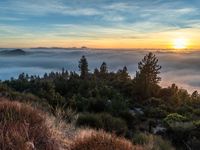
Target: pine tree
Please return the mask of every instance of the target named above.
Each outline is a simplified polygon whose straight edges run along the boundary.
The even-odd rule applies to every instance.
[[[119,69],[117,72],[118,79],[124,82],[130,79],[130,78],[127,67],[125,66],[124,65],[123,69]]]
[[[130,79],[130,78],[127,67],[125,65],[122,70],[122,73],[123,77],[125,80]]]
[[[108,72],[107,67],[107,65],[104,61],[100,67],[100,73],[102,74],[106,74]]]
[[[196,100],[194,101],[198,100],[199,96],[200,96],[198,92],[199,91],[194,91],[191,95],[192,100]]]
[[[88,71],[89,71],[88,67],[88,63],[86,58],[84,57],[86,56],[82,56],[79,62],[79,66],[78,66],[81,73],[80,76],[82,79],[87,79],[88,77]]]
[[[161,80],[161,79],[158,75],[160,72],[161,67],[162,66],[158,65],[158,60],[154,54],[150,52],[150,53],[145,56],[142,60],[142,61],[138,63],[138,67],[139,71],[136,72],[136,76],[134,81],[135,81],[136,86],[136,90],[143,98],[147,98],[153,96],[154,96],[154,94],[158,88],[159,87],[158,84]]]

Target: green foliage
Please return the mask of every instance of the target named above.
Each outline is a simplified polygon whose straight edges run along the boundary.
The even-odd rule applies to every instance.
[[[188,121],[188,118],[177,113],[173,113],[168,115],[167,116],[164,120],[166,123],[171,124],[169,123],[179,122],[183,122]]]
[[[148,143],[149,141],[149,136],[147,134],[141,133],[138,133],[134,134],[132,141],[133,139],[133,143],[141,145],[144,145]]]
[[[111,132],[115,132],[117,134],[124,134],[127,130],[127,126],[125,121],[119,118],[114,117],[109,114],[105,113],[97,114],[85,113],[87,114],[81,114],[78,118],[76,124],[77,126],[81,126],[90,127],[97,129],[104,129],[106,131]]]
[[[104,61],[100,67],[100,74],[104,74],[108,73],[107,66],[107,65]]]
[[[105,111],[109,108],[107,108],[109,104],[109,102],[107,100],[103,99],[91,99],[89,103],[88,110],[90,112],[96,112],[96,113]]]
[[[200,129],[200,120],[196,121],[193,122],[193,123],[196,127],[196,128]]]
[[[153,53],[148,53],[138,65],[138,70],[134,79],[133,80],[129,74],[126,66],[115,72],[109,72],[106,62],[103,62],[101,66],[95,69],[93,73],[89,71],[88,63],[86,57],[82,56],[79,62],[80,75],[75,72],[69,72],[64,69],[60,72],[45,73],[44,77],[34,76],[30,76],[23,73],[19,75],[18,79],[7,80],[0,83],[0,97],[5,97],[12,100],[16,99],[22,101],[36,102],[41,104],[52,111],[56,117],[56,111],[61,109],[62,118],[65,118],[65,114],[69,108],[81,114],[78,119],[77,125],[89,126],[94,128],[106,130],[110,132],[114,131],[117,133],[124,133],[128,130],[131,136],[134,130],[142,130],[149,131],[147,125],[149,119],[156,120],[155,125],[164,120],[167,130],[166,136],[176,142],[183,147],[182,141],[178,141],[175,139],[183,139],[189,142],[189,138],[185,138],[185,134],[193,138],[198,138],[200,134],[198,122],[194,120],[199,120],[200,97],[197,91],[195,91],[190,95],[186,90],[179,88],[175,83],[166,88],[162,88],[158,85],[161,79],[159,75],[161,67],[158,63],[158,60]],[[135,115],[134,108],[138,106],[143,109],[144,114],[139,115]]]
[[[94,114],[90,114],[88,113],[86,114],[80,114],[77,120],[76,125],[79,126],[84,126],[93,128],[100,129],[102,127],[103,127],[102,119],[101,121],[99,118],[100,117]]]
[[[157,107],[163,104],[164,103],[162,99],[153,97],[150,98],[144,102],[144,105],[148,106]]]
[[[194,116],[195,115],[200,116],[200,110],[198,109],[193,109]]]
[[[160,72],[161,67],[162,66],[158,65],[158,60],[154,54],[150,52],[150,53],[145,56],[142,60],[142,61],[138,63],[138,67],[139,71],[136,72],[136,76],[134,81],[136,86],[136,90],[143,98],[147,98],[156,95],[156,91],[159,89],[158,84],[161,79],[158,75]]]
[[[153,107],[155,108],[147,108],[145,111],[146,116],[148,117],[161,119],[167,116],[167,112],[163,109],[158,107]]]
[[[136,116],[132,114],[128,111],[123,111],[119,113],[120,118],[124,118],[122,119],[125,120],[128,127],[128,128],[133,130],[137,122],[137,120]]]
[[[143,145],[144,149],[147,150],[174,150],[173,146],[172,145],[169,141],[165,140],[164,140],[159,136],[152,135],[150,134],[140,133],[136,133],[133,138],[132,141],[133,139],[133,143],[141,145]]]
[[[87,79],[88,77],[88,71],[89,71],[88,67],[88,63],[86,58],[84,57],[86,56],[82,56],[82,57],[79,62],[79,65],[78,66],[81,72],[81,75],[80,75],[82,79]]]
[[[169,141],[165,139],[163,139],[159,136],[155,136],[153,137],[154,141],[152,150],[158,149],[159,150],[175,150],[175,149]]]

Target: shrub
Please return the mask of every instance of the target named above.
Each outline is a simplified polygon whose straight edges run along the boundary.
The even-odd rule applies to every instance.
[[[196,128],[200,129],[200,120],[196,120],[198,121],[194,121],[193,124],[194,124]]]
[[[156,136],[151,134],[139,133],[138,133],[134,135],[133,139],[133,143],[141,145],[143,145],[144,150],[174,150],[174,149],[170,142],[166,140],[163,140],[160,136]]]
[[[135,115],[134,115],[129,111],[124,111],[120,113],[119,116],[125,120],[128,127],[132,129],[134,128],[137,121],[137,119]]]
[[[195,115],[199,116],[200,114],[200,110],[198,109],[194,109],[193,112]]]
[[[145,112],[146,116],[149,117],[156,118],[160,119],[166,117],[167,113],[166,111],[161,108],[157,107],[158,108],[148,108]]]
[[[164,140],[159,136],[153,136],[152,139],[149,140],[153,140],[149,142],[154,144],[152,145],[150,144],[149,146],[145,146],[147,150],[157,150],[155,149],[160,150],[176,150],[174,148],[169,141],[165,140]]]
[[[89,134],[90,133],[86,133],[82,137],[80,133],[79,135],[74,141],[71,146],[71,148],[70,150],[107,150],[144,150],[140,147],[138,146],[133,146],[131,142],[128,141],[123,138],[119,138],[114,135],[109,134],[102,131],[96,132],[98,131],[93,131]]]
[[[177,113],[173,113],[171,114],[170,114],[163,120],[168,124],[175,122],[183,122],[188,121],[188,118]]]
[[[52,138],[51,134],[46,125],[44,115],[38,110],[34,109],[31,107],[17,102],[1,101],[0,104],[0,149],[5,150],[29,150],[33,149],[42,150],[46,149],[51,150],[58,150],[57,145],[53,138]]]
[[[122,134],[124,134],[127,130],[127,125],[125,121],[120,118],[114,117],[109,114],[105,113],[101,113],[99,116],[101,121],[102,121],[103,127],[104,130],[110,132],[114,132],[119,135]]]
[[[152,97],[143,103],[145,104],[143,105],[149,106],[149,105],[153,107],[157,107],[161,105],[163,102],[163,100],[158,98]]]
[[[133,137],[133,142],[136,144],[143,145],[148,143],[149,142],[149,138],[147,134],[141,133],[136,133]]]
[[[105,110],[107,107],[107,101],[106,100],[96,99],[92,99],[89,104],[88,109],[90,112],[101,112],[105,111]]]
[[[102,113],[98,114],[81,114],[78,118],[76,124],[78,126],[82,126],[91,127],[95,129],[104,129],[106,131],[110,132],[114,132],[119,135],[120,134],[124,134],[127,130],[127,125],[125,121],[119,118],[111,116],[110,114],[105,113]]]
[[[99,115],[92,114],[86,113],[88,114],[83,114],[79,115],[79,116],[76,123],[77,126],[84,126],[91,127],[97,129],[102,128],[102,126],[103,126],[101,121],[98,116]]]

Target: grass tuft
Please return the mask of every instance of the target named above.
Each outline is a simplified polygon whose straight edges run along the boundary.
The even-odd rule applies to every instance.
[[[59,148],[58,147],[54,139],[53,139],[48,127],[46,124],[45,115],[41,112],[39,110],[35,109],[30,106],[16,102],[12,102],[4,100],[1,100],[0,103],[0,149],[3,150],[35,150],[33,149],[42,150],[56,150]]]

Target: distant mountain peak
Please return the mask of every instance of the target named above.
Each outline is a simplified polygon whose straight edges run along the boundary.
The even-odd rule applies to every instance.
[[[5,55],[26,55],[26,52],[24,50],[20,49],[15,49],[13,50],[6,50],[0,51],[0,54]]]

